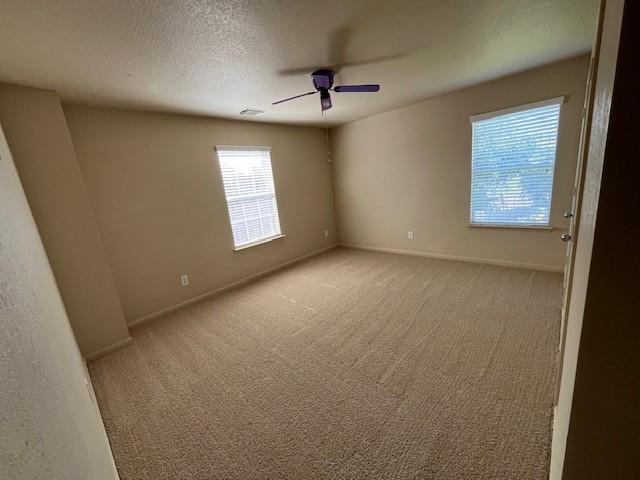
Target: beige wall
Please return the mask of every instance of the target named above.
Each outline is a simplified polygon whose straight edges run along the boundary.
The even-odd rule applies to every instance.
[[[90,355],[106,347],[125,341],[129,338],[123,315],[91,208],[58,96],[55,92],[0,84],[0,118],[35,219],[79,345],[83,354]]]
[[[562,230],[569,224],[561,215],[570,207],[588,62],[587,55],[462,90],[335,128],[331,130],[335,198],[341,243],[420,252],[430,254],[488,260],[500,263],[554,269],[562,269],[566,247],[559,240],[560,231],[484,228],[468,228],[469,216],[471,137],[470,115],[481,113],[568,94],[568,102],[562,106],[551,216],[551,224]],[[409,229],[415,233],[415,240],[406,239]]]
[[[334,244],[336,240],[332,191],[325,135],[321,129],[221,120],[206,118],[65,105],[65,113],[126,317],[131,322],[232,283],[250,275]],[[268,145],[272,147],[272,162],[282,229],[287,237],[234,253],[225,199],[214,149],[216,144],[235,145]],[[179,285],[180,274],[189,274],[191,285],[185,288]],[[324,238],[324,229],[329,229],[330,238]]]
[[[0,131],[0,414],[0,479],[18,479],[113,480],[118,478],[95,400],[85,381],[84,363],[74,339],[67,316],[4,137]]]

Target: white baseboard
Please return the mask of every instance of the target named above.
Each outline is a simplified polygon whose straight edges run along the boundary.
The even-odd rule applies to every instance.
[[[476,257],[470,257],[418,251],[345,243],[331,245],[261,271],[243,278],[230,284],[200,295],[188,300],[134,320],[126,324],[130,328],[134,328],[169,313],[210,297],[215,296],[232,289],[253,281],[289,266],[337,247],[343,247],[376,252],[397,254],[455,261],[519,268],[562,273],[564,268],[558,266]],[[85,361],[91,361],[120,349],[130,344],[133,340],[129,337],[112,345],[105,347],[85,356]]]
[[[200,301],[207,298],[218,295],[226,291],[233,289],[294,264],[329,250],[336,248],[339,244],[334,244],[320,249],[261,271],[243,278],[230,284],[197,296],[188,300],[153,313],[136,319],[127,324],[128,328],[134,328],[164,315]]]
[[[562,273],[564,268],[558,266],[496,259],[476,257],[470,257],[418,251],[398,249],[346,243],[340,243],[340,246],[350,248],[376,252],[406,255],[464,262],[484,264],[499,266],[511,267]]]
[[[122,348],[132,343],[132,337],[127,337],[127,338],[106,347],[100,349],[87,355],[84,357],[86,361],[91,361],[106,355]]]

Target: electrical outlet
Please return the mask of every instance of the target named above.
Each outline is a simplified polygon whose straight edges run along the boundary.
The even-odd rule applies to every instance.
[[[414,232],[412,231],[408,231],[407,237],[409,240],[413,240],[414,238]]]
[[[188,275],[186,274],[184,274],[180,276],[180,282],[183,287],[185,287],[189,285],[190,284]]]
[[[324,237],[327,238],[329,237],[329,232],[328,230],[324,230]]]

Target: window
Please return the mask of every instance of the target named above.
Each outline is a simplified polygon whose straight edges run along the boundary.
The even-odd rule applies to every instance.
[[[247,246],[280,236],[281,234],[270,156],[270,147],[235,147],[217,146],[217,151],[234,241],[236,248]]]
[[[472,168],[470,225],[490,226],[521,226],[542,227],[549,226],[550,212],[560,108],[563,97],[515,108],[472,117]]]

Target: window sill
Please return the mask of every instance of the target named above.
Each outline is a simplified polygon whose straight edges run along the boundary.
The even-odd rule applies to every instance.
[[[284,238],[285,236],[284,234],[280,234],[275,236],[266,238],[259,241],[247,244],[242,245],[234,248],[235,253],[236,252],[240,251],[256,246],[271,242],[278,239]]]
[[[502,225],[498,224],[469,224],[468,226],[472,228],[489,228],[512,229],[539,230],[546,231],[553,231],[555,227],[548,225],[512,225],[506,224]]]

